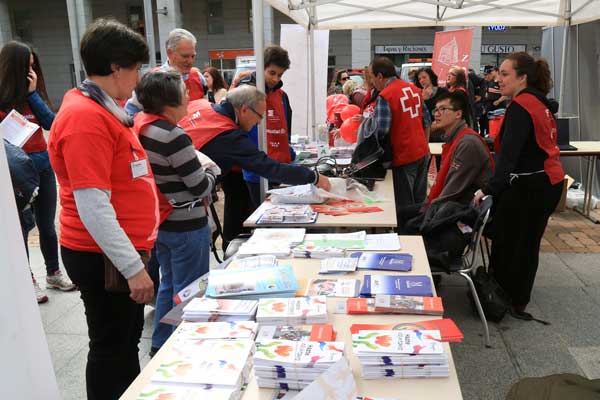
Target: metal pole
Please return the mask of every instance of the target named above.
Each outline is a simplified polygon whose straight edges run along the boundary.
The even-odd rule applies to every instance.
[[[145,29],[145,33],[148,47],[149,51],[149,61],[150,67],[156,66],[156,55],[155,44],[154,31],[152,5],[152,0],[144,0],[144,9]]]
[[[264,74],[264,32],[263,9],[263,0],[252,0],[253,31],[254,53],[256,60],[256,88],[263,92],[265,87]],[[260,150],[266,152],[267,148],[267,143],[265,129],[265,120],[263,119],[258,126],[258,142]],[[266,191],[268,186],[268,182],[266,178],[260,177],[260,185],[261,201],[264,201]]]
[[[562,49],[561,72],[560,90],[559,97],[559,108],[558,115],[563,117],[564,111],[564,103],[566,83],[567,52],[568,48],[569,32],[570,28],[571,16],[571,0],[565,0],[564,20],[563,43]]]
[[[314,0],[310,0],[311,5],[310,8],[310,20],[308,25],[309,29],[309,40],[310,62],[310,74],[309,79],[311,83],[310,97],[311,105],[311,127],[312,131],[311,133],[313,137],[317,138],[319,137],[316,125],[316,106],[315,61],[315,45],[314,41],[315,39],[314,32],[316,17],[316,9]]]

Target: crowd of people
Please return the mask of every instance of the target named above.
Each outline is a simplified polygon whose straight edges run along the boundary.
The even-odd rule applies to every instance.
[[[39,227],[41,247],[47,269],[47,286],[63,290],[79,289],[84,304],[90,340],[86,376],[88,399],[117,399],[139,373],[138,345],[142,330],[144,305],[157,296],[151,355],[163,345],[174,329],[159,322],[173,306],[173,295],[209,270],[210,232],[208,209],[217,183],[225,194],[223,248],[241,232],[244,219],[260,204],[259,177],[268,178],[269,185],[310,183],[329,191],[329,179],[312,169],[292,164],[295,154],[290,144],[292,108],[281,78],[290,65],[289,53],[279,46],[269,46],[264,53],[264,71],[251,71],[228,87],[216,68],[195,69],[196,38],[185,29],[174,29],[166,42],[168,61],[139,77],[139,68],[148,61],[148,49],[143,37],[112,19],[99,19],[88,26],[79,48],[87,76],[82,84],[66,93],[56,116],[47,97],[39,61],[32,47],[11,41],[0,51],[0,119],[14,108],[41,127],[21,149],[33,163],[40,189],[19,211],[24,240],[34,223]],[[486,67],[484,91],[475,87],[469,72],[455,66],[449,70],[446,87],[438,86],[438,76],[428,67],[416,72],[411,83],[398,78],[395,65],[386,57],[376,57],[363,71],[363,86],[353,81],[346,70],[338,72],[331,86],[331,93],[342,93],[362,111],[354,117],[364,129],[371,129],[383,147],[382,165],[391,170],[401,231],[408,217],[426,213],[436,205],[449,202],[477,206],[484,196],[493,195],[495,207],[490,267],[501,286],[510,294],[515,315],[528,319],[526,311],[536,273],[540,243],[547,221],[559,200],[564,173],[559,160],[553,116],[556,104],[546,98],[551,82],[547,63],[522,52],[510,55],[499,68]],[[485,111],[507,106],[503,125],[495,140],[495,159],[480,133],[485,132],[481,118],[476,125],[478,103]],[[436,181],[427,195],[430,132],[444,143]],[[257,124],[266,119],[267,151],[258,150]],[[57,196],[56,179],[60,188],[60,238],[54,227]],[[265,88],[256,88],[256,73],[264,73]],[[58,259],[59,243],[62,261],[69,279],[60,272]],[[37,302],[47,300],[39,289]],[[41,128],[49,131],[47,145]]]

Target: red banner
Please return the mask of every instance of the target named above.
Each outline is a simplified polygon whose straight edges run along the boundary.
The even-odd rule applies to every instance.
[[[432,68],[438,77],[438,82],[439,86],[445,86],[448,70],[453,66],[464,67],[468,72],[472,44],[473,28],[466,29],[438,32],[435,35],[433,57]]]

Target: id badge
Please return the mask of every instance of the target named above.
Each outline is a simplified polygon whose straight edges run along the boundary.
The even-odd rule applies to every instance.
[[[139,159],[141,160],[136,160],[131,162],[131,166],[132,178],[134,179],[148,175],[149,173],[147,160],[145,159]]]

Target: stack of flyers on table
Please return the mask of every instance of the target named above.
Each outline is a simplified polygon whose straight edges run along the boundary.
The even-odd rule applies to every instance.
[[[262,388],[271,388],[301,390],[306,387],[330,367],[344,357],[344,342],[325,342],[276,340],[256,342],[256,351],[254,357],[254,374],[257,380],[257,385]]]
[[[438,297],[408,296],[390,295],[376,295],[375,298],[355,298],[347,299],[344,310],[342,305],[337,306],[338,313],[357,314],[392,314],[396,313],[401,314],[436,315],[443,315],[444,311],[442,298]]]
[[[306,341],[335,341],[336,335],[332,325],[328,324],[320,324],[316,325],[298,325],[294,326],[282,325],[267,325],[261,326],[256,337],[256,342],[277,340]]]
[[[208,399],[215,400],[238,400],[242,397],[240,390],[224,388],[217,388],[211,384],[203,385],[195,385],[191,386],[172,384],[149,384],[138,395],[137,400],[204,400]]]
[[[227,269],[232,270],[254,269],[261,268],[267,268],[274,267],[278,265],[277,259],[275,255],[260,255],[244,258],[236,258],[231,261],[227,267]]]
[[[305,229],[301,228],[277,229],[262,229],[255,229],[251,237],[241,245],[236,255],[239,257],[246,257],[254,255],[268,254],[283,257],[288,256],[292,247],[296,246],[304,240],[305,234]]]
[[[194,387],[193,386],[211,385],[215,389],[231,390],[233,392],[230,398],[237,399],[241,398],[241,390],[243,385],[248,382],[252,366],[252,358],[255,348],[253,340],[248,339],[216,340],[209,339],[196,341],[184,340],[175,340],[173,344],[162,353],[163,358],[151,378],[152,384]]]
[[[407,272],[412,270],[413,255],[406,253],[378,253],[354,252],[349,256],[358,260],[357,269],[380,270],[386,270],[403,272]]]
[[[362,364],[362,377],[366,379],[447,377],[449,373],[448,357],[444,349],[439,330],[362,330],[352,336],[353,351]]]
[[[299,287],[298,283],[290,266],[279,266],[275,267],[240,270],[212,270],[209,274],[208,284],[205,295],[208,297],[219,298],[254,299],[265,297],[293,297]]]
[[[365,274],[363,280],[363,285],[360,290],[360,297],[372,297],[379,294],[384,294],[410,296],[433,296],[433,292],[431,278],[425,275],[375,275]]]
[[[354,297],[358,296],[360,285],[360,280],[356,279],[325,279],[319,278],[310,280],[305,293],[306,296],[316,296],[347,297]]]
[[[329,274],[355,272],[358,264],[358,258],[351,258],[336,257],[332,258],[328,258],[321,260],[321,266],[319,274]]]
[[[313,258],[321,258],[344,257],[346,249],[361,249],[365,246],[366,231],[360,231],[358,232],[339,234],[306,234],[304,240],[300,245],[296,246],[291,250],[294,257]]]
[[[442,341],[447,342],[461,342],[464,337],[464,335],[452,319],[446,318],[442,319],[438,319],[412,322],[402,322],[390,324],[353,324],[349,327],[352,334],[356,334],[360,331],[377,330],[416,330],[414,331],[436,330],[440,331]]]
[[[326,323],[328,318],[327,311],[326,296],[315,296],[313,297],[275,298],[260,299],[256,316],[256,321],[261,325],[284,325],[321,324]]]
[[[314,223],[318,215],[308,204],[273,204],[270,202],[264,202],[256,212],[262,213],[256,224],[276,224],[299,223]]]
[[[177,336],[179,339],[186,340],[223,339],[247,339],[254,340],[258,330],[258,324],[253,321],[230,321],[228,322],[208,322],[186,323],[182,324]]]
[[[258,301],[254,300],[213,299],[209,298],[194,298],[183,308],[183,320],[195,322],[224,321],[247,321],[253,319],[258,306]]]

